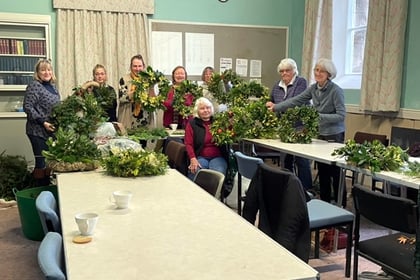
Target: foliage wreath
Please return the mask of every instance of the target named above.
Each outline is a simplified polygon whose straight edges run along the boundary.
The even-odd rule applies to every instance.
[[[297,106],[293,108],[289,108],[286,112],[282,113],[279,123],[280,127],[279,132],[280,141],[288,143],[311,143],[313,138],[317,137],[318,133],[319,118],[319,114],[316,109],[310,106]]]
[[[146,70],[139,73],[139,78],[133,80],[132,83],[135,87],[133,98],[134,102],[141,104],[143,109],[148,112],[154,112],[159,109],[165,109],[163,103],[166,99],[167,92],[170,90],[169,81],[164,75],[164,74],[157,70],[156,71],[149,65]],[[159,95],[153,95],[149,94],[149,90],[153,89],[156,84],[159,90]]]
[[[186,105],[187,96],[191,94],[193,102],[199,97],[203,96],[202,89],[197,83],[188,80],[184,80],[179,86],[175,87],[175,92],[174,96],[173,105],[174,110],[178,112],[181,117],[186,118],[192,115],[193,111],[194,104]]]

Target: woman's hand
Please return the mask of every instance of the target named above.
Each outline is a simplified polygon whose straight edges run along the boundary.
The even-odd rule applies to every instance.
[[[191,173],[195,174],[201,167],[200,163],[198,162],[197,158],[193,158],[190,160],[190,164],[188,168],[189,169]]]
[[[55,129],[54,125],[48,122],[44,122],[43,125],[45,129],[49,132],[54,132],[55,130]]]
[[[273,102],[269,101],[267,102],[266,103],[266,108],[267,106],[268,110],[273,111],[274,110],[274,106],[275,104]]]

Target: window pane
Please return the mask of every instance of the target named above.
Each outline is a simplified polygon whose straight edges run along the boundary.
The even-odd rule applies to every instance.
[[[366,34],[365,30],[359,30],[361,31],[356,31],[352,32],[352,53],[351,70],[352,74],[361,74],[362,72],[363,65],[364,49],[365,44]]]
[[[365,26],[367,25],[368,11],[369,0],[356,0],[354,1],[353,2],[353,19],[352,26],[355,27]]]

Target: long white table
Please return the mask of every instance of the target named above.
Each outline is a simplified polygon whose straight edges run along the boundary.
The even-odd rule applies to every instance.
[[[60,210],[63,233],[66,266],[68,279],[250,279],[319,279],[319,273],[239,216],[233,211],[172,168],[166,175],[141,178],[120,178],[108,176],[99,171],[57,174],[57,180]],[[84,244],[76,244],[72,242],[73,237],[79,234],[74,218],[75,213],[85,211],[99,213],[99,218],[92,242]],[[117,210],[109,201],[109,197],[114,190],[130,190],[134,193],[130,207],[126,210]]]
[[[278,151],[309,159],[328,164],[335,165],[335,162],[339,159],[335,156],[330,155],[336,148],[340,148],[345,145],[341,143],[332,142],[328,142],[323,140],[315,139],[312,140],[312,143],[305,144],[293,143],[288,143],[282,142],[278,139],[244,139],[244,141],[249,143],[254,144]]]

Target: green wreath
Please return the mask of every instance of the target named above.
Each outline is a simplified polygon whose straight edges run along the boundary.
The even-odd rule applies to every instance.
[[[187,118],[192,115],[193,112],[194,102],[196,99],[203,96],[202,88],[197,85],[197,83],[188,80],[184,80],[180,85],[175,88],[175,92],[174,96],[173,105],[174,110],[178,112],[180,116],[186,119]],[[193,103],[190,105],[185,104],[188,95],[192,96]]]
[[[312,138],[318,137],[319,114],[316,109],[310,106],[304,106],[298,107],[290,108],[283,113],[279,121],[280,126],[279,133],[280,141],[288,143],[302,143],[306,144],[312,142]]]

